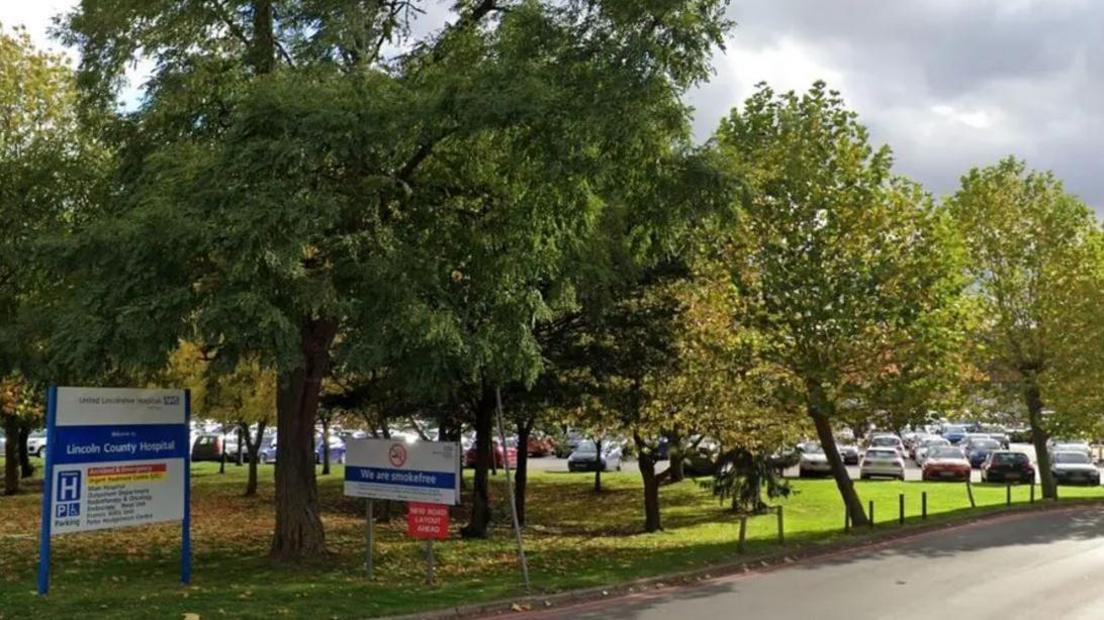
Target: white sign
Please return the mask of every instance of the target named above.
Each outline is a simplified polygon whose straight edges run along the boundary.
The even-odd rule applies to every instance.
[[[358,439],[347,442],[344,495],[376,499],[455,505],[459,503],[460,463],[459,443],[418,441],[409,444],[401,440],[377,439]]]
[[[50,535],[182,520],[185,515],[186,456],[190,447],[185,394],[184,390],[160,390],[62,387],[57,389],[53,434],[48,443],[52,485],[48,507]]]

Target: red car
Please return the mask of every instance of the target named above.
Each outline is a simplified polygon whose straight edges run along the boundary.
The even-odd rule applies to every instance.
[[[543,457],[547,456],[553,452],[555,447],[553,440],[548,437],[538,437],[530,436],[527,442],[527,452],[530,457]]]
[[[494,456],[494,467],[499,468],[503,467],[504,458],[508,459],[509,464],[511,468],[516,467],[517,461],[516,440],[508,439],[505,454],[499,441],[495,440],[492,447],[492,452]],[[465,452],[464,463],[466,467],[475,467],[478,460],[478,454],[474,445]]]
[[[971,475],[971,465],[960,448],[949,446],[932,446],[922,468],[922,477],[923,481],[942,480],[951,480],[966,481]]]

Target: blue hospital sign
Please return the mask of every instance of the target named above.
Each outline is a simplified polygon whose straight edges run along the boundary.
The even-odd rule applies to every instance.
[[[383,439],[350,440],[347,445],[344,492],[347,496],[450,505],[458,504],[460,475],[459,464],[460,452],[458,443],[420,441],[413,443]]]
[[[48,397],[46,475],[43,503],[39,591],[44,594],[48,586],[49,540],[52,536],[94,530],[118,528],[173,521],[181,522],[185,552],[188,546],[189,418],[187,392],[180,390],[58,387],[50,389]],[[187,560],[182,569],[182,576],[186,582],[189,570]]]

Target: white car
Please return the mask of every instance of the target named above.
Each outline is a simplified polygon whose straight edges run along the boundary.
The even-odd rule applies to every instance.
[[[903,456],[895,449],[891,447],[874,447],[867,450],[860,464],[860,478],[865,480],[874,477],[890,477],[904,480],[905,468]]]
[[[926,461],[930,452],[931,448],[938,446],[950,446],[951,444],[949,440],[939,437],[934,437],[924,440],[915,450],[915,461],[917,465],[922,467]]]
[[[891,448],[897,451],[898,455],[903,457],[906,453],[904,445],[901,439],[895,435],[884,434],[872,436],[867,448]]]
[[[831,473],[831,468],[823,448],[817,443],[809,442],[804,445],[804,449],[799,460],[799,477],[806,477],[818,475],[826,475]]]
[[[28,454],[34,456],[41,457],[45,456],[47,442],[46,431],[37,431],[32,433],[28,436],[27,445]]]

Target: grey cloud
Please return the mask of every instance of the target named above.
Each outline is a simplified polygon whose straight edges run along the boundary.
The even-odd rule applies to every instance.
[[[959,1],[955,0],[737,0],[729,12],[738,23],[726,55],[716,58],[717,77],[690,94],[690,102],[696,109],[695,132],[699,139],[707,138],[723,115],[750,93],[752,83],[764,77],[772,84],[812,72],[807,81],[823,76],[841,91],[871,130],[874,139],[894,147],[900,171],[919,180],[938,196],[955,190],[959,176],[971,166],[988,164],[1009,153],[1024,157],[1032,167],[1053,169],[1073,192],[1098,209],[1104,208],[1104,176],[1099,173],[1104,158],[1097,154],[1104,123],[1104,25],[1104,4],[1087,0],[1059,2],[1020,0]],[[797,62],[808,62],[813,68],[793,68]]]

